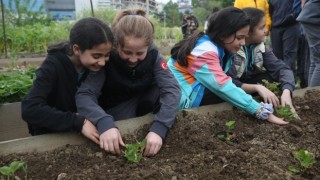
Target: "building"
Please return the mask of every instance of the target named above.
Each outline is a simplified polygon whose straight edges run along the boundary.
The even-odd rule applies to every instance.
[[[192,8],[193,8],[191,1],[192,0],[177,0],[178,8],[180,13],[185,14],[185,12],[192,12]]]
[[[71,20],[76,18],[76,14],[81,12],[86,9],[90,9],[92,4],[93,9],[101,8],[122,9],[130,7],[138,7],[145,10],[148,13],[152,13],[156,11],[157,4],[155,0],[31,0],[29,4],[30,4],[29,10],[34,11],[39,11],[40,7],[44,7],[42,10],[48,12],[51,16],[53,20]],[[9,6],[10,2],[12,7],[13,4],[13,9],[17,9],[14,5],[14,1],[10,0],[4,0],[4,5],[7,9]],[[20,3],[28,2],[24,0],[20,0]],[[31,6],[35,1],[35,4],[32,8]]]

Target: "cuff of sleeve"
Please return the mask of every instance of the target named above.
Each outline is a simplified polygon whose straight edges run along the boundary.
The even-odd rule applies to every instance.
[[[282,91],[286,89],[288,89],[291,93],[292,91],[293,93],[294,87],[290,86],[292,85],[286,84],[284,86],[283,84]]]
[[[97,124],[97,128],[100,134],[104,133],[106,131],[109,129],[114,128],[116,128],[116,126],[112,118],[107,118],[109,119],[103,119],[99,120]]]
[[[169,129],[169,128],[162,124],[163,123],[157,122],[153,122],[150,128],[149,127],[149,131],[151,131],[157,134],[163,139],[165,139],[166,136]]]
[[[85,118],[84,116],[76,115],[75,114],[76,117],[73,123],[74,123],[73,126],[74,130],[78,131],[76,132],[81,132]]]

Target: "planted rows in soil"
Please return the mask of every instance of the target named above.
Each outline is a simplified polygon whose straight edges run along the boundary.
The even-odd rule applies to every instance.
[[[201,115],[188,112],[180,113],[159,154],[151,158],[143,157],[140,163],[135,164],[127,162],[123,157],[110,155],[100,150],[98,146],[92,143],[76,146],[67,146],[51,151],[43,153],[36,153],[14,154],[0,157],[0,166],[8,165],[15,160],[24,161],[28,166],[28,179],[55,179],[63,174],[65,179],[320,179],[320,120],[319,116],[320,90],[309,90],[303,98],[293,98],[296,108],[301,120],[292,120],[289,125],[281,126],[256,120],[242,111],[238,110],[224,111],[213,114]],[[294,159],[293,153],[301,149],[305,149],[314,154],[316,162],[312,167],[293,176],[288,170],[289,165],[299,168],[299,162]],[[238,143],[225,142],[213,137],[214,134],[225,129],[225,123],[230,120],[236,121],[235,131],[238,135]],[[124,137],[125,143],[133,143],[144,138],[148,126],[144,126],[135,135]],[[23,173],[19,171],[18,175],[23,178]]]

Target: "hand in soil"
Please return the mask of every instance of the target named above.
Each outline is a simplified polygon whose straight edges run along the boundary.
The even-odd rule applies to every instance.
[[[162,147],[163,141],[161,137],[157,134],[153,132],[149,132],[146,137],[147,142],[146,146],[144,150],[144,155],[147,156],[153,156],[157,154],[161,148]]]
[[[97,129],[89,120],[85,119],[81,132],[83,135],[97,144],[99,144],[99,133]]]
[[[118,129],[116,128],[111,128],[100,135],[100,147],[106,151],[112,153],[112,154],[116,154],[120,155],[121,153],[120,145],[121,146],[126,147],[123,141],[120,133]]]
[[[288,124],[289,123],[283,120],[283,119],[276,116],[272,114],[270,114],[268,118],[268,121],[275,124],[282,125]]]

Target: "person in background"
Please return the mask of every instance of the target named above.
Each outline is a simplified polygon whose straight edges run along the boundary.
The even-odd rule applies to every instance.
[[[269,0],[269,8],[272,21],[271,34],[271,43],[274,54],[280,59],[284,61],[291,69],[295,76],[296,70],[296,62],[298,46],[299,34],[300,34],[299,29],[299,25],[296,20],[296,14],[294,14],[294,0]]]
[[[268,0],[235,0],[234,4],[234,8],[235,7],[242,9],[248,7],[252,7],[260,9],[265,12],[266,18],[266,32],[265,32],[267,36],[269,35],[272,22],[271,19],[269,11],[269,5]]]
[[[311,87],[320,86],[320,35],[319,31],[320,25],[320,16],[319,12],[320,8],[320,1],[318,0],[310,0],[307,2],[303,1],[302,4],[303,8],[297,19],[301,24],[308,42],[310,55],[310,65],[309,69],[308,86]]]
[[[295,82],[292,70],[282,61],[277,58],[269,48],[265,46],[264,42],[265,36],[265,31],[266,17],[264,12],[256,8],[244,8],[243,11],[247,14],[250,19],[250,25],[249,36],[245,38],[245,45],[230,59],[226,66],[225,71],[227,71],[227,75],[231,76],[236,86],[241,87],[246,92],[250,94],[257,93],[262,97],[265,103],[272,103],[276,109],[280,106],[290,105],[291,111],[295,113],[295,109],[292,103],[292,99],[291,95],[295,87]],[[280,82],[280,88],[282,91],[280,101],[274,93],[262,85],[263,78],[269,82]]]
[[[204,32],[206,32],[208,25],[208,19],[210,16],[212,14],[220,10],[219,7],[213,7],[211,13],[211,14],[206,17],[206,20],[204,24]]]
[[[119,11],[114,20],[112,26],[115,38],[115,45],[116,49],[111,53],[110,59],[106,67],[97,72],[90,73],[79,89],[76,96],[76,101],[79,114],[88,118],[97,128],[100,134],[100,147],[106,151],[116,155],[121,153],[120,147],[124,145],[121,135],[114,121],[141,116],[151,112],[154,113],[154,120],[146,134],[146,146],[144,149],[144,156],[153,156],[157,154],[162,146],[167,133],[174,122],[181,94],[178,83],[169,69],[163,57],[153,43],[154,31],[153,25],[147,17],[143,10],[135,9],[127,9]]]
[[[183,33],[183,38],[186,38],[187,37],[187,33],[188,27],[187,27],[190,22],[188,22],[189,20],[189,15],[185,14],[184,13],[181,27],[182,35]]]
[[[77,90],[81,83],[85,78],[88,71],[99,71],[105,64],[108,60],[113,43],[113,36],[111,30],[107,24],[96,18],[83,18],[75,23],[71,30],[69,38],[69,42],[64,42],[59,44],[53,45],[48,48],[48,54],[41,66],[37,71],[36,78],[30,91],[26,97],[22,101],[22,119],[27,122],[29,129],[30,135],[39,135],[47,133],[73,131],[77,131],[82,133],[86,137],[99,144],[99,135],[95,126],[83,116],[78,114],[76,109],[75,96]]]
[[[190,37],[175,44],[171,51],[171,57],[168,62],[169,67],[178,81],[182,92],[179,109],[187,109],[204,105],[213,104],[221,101],[222,99],[243,110],[261,120],[266,120],[278,124],[286,124],[288,123],[273,115],[273,109],[272,104],[256,102],[251,95],[247,94],[233,83],[231,77],[227,76],[223,70],[225,64],[224,60],[230,56],[230,53],[236,53],[245,43],[245,37],[248,36],[250,20],[242,10],[234,7],[228,7],[212,15],[209,19],[209,25],[206,34],[199,32]]]

